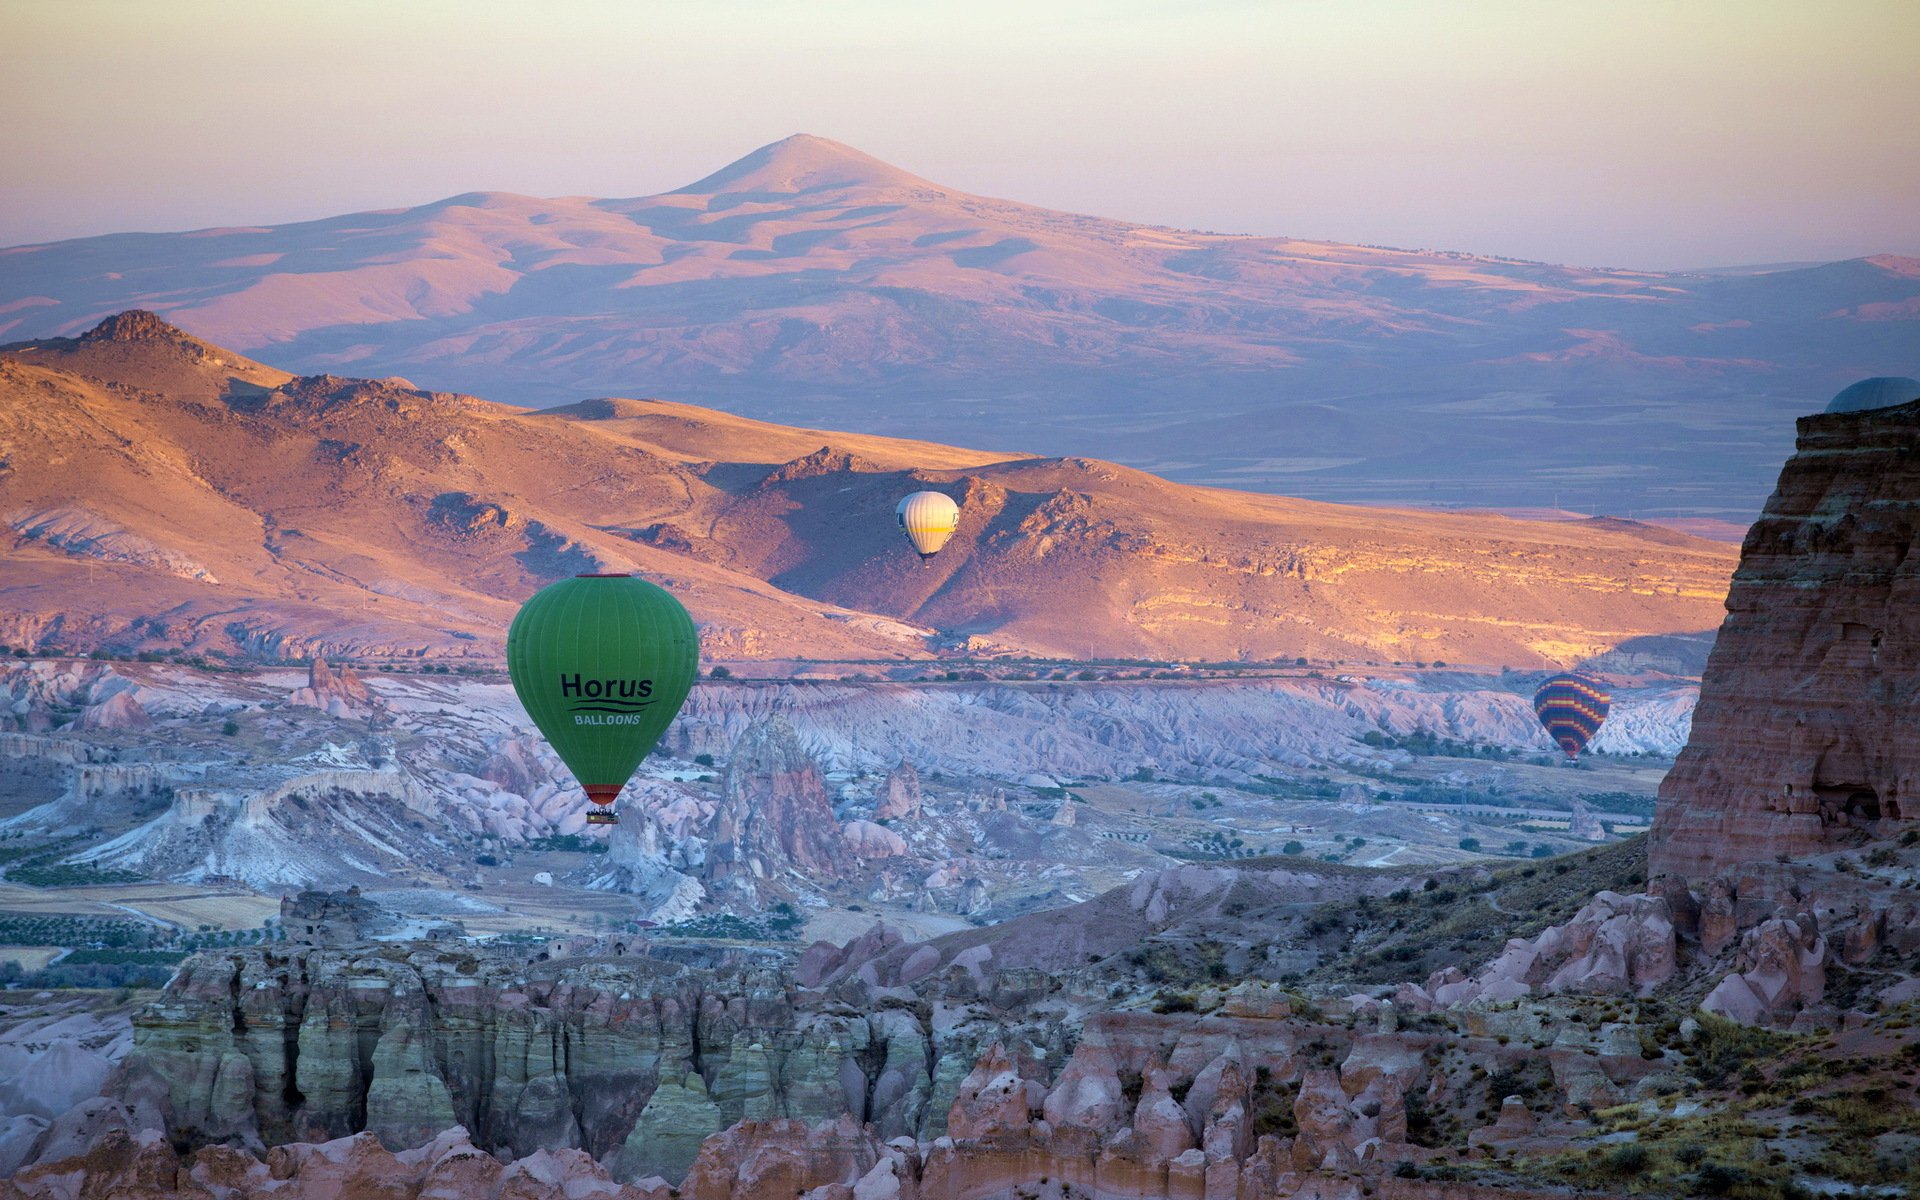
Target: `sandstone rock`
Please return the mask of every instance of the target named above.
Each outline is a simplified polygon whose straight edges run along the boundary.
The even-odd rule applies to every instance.
[[[846,1190],[841,1200],[852,1200],[852,1189],[888,1151],[850,1117],[812,1127],[798,1120],[745,1121],[707,1139],[680,1189],[689,1200],[756,1200],[802,1196],[815,1189],[837,1184]]]
[[[19,1114],[0,1121],[0,1179],[5,1179],[33,1160],[36,1143],[50,1124],[45,1118],[29,1114]]]
[[[31,1051],[13,1046],[0,1047],[0,1070],[6,1077],[0,1080],[0,1113],[34,1115],[46,1120],[57,1119],[81,1101],[98,1095],[113,1066],[106,1056],[73,1040],[57,1040]]]
[[[946,1133],[956,1139],[985,1139],[1012,1135],[1025,1136],[1028,1131],[1032,1106],[1028,1081],[1024,1079],[1001,1043],[996,1041],[962,1082],[947,1117]]]
[[[131,691],[121,691],[100,702],[84,707],[74,726],[77,730],[92,731],[145,729],[152,723],[148,713]]]
[[[842,826],[841,832],[849,851],[855,856],[861,858],[878,858],[903,856],[909,853],[908,844],[900,835],[874,822],[855,819]]]
[[[775,716],[751,725],[730,751],[721,805],[715,815],[706,862],[706,875],[757,896],[757,882],[795,868],[817,877],[837,877],[850,866],[850,854],[829,805],[819,767],[806,755],[791,725]]]
[[[927,1065],[934,1051],[919,1023],[910,1012],[888,1008],[868,1016],[871,1040],[883,1047],[878,1070],[867,1086],[868,1119],[873,1129],[883,1140],[918,1134],[932,1093],[933,1083]],[[829,1112],[824,1105],[811,1113],[794,1106],[794,1085],[789,1081],[789,1113],[812,1120],[846,1111],[845,1101],[840,1097]],[[791,1055],[787,1066],[790,1080],[798,1068]]]
[[[1043,1111],[1047,1122],[1055,1128],[1078,1128],[1104,1135],[1119,1127],[1130,1112],[1125,1103],[1124,1091],[1118,1075],[1118,1065],[1110,1050],[1091,1039],[1083,1039],[1047,1095]]]
[[[1734,904],[1732,883],[1723,877],[1715,877],[1707,883],[1705,898],[1701,905],[1699,925],[1702,952],[1709,956],[1716,956],[1735,939],[1739,930]]]
[[[1911,692],[1920,666],[1920,605],[1915,605],[1911,548],[1920,531],[1920,406],[1908,406],[1801,418],[1797,451],[1746,540],[1726,603],[1728,612],[1706,668],[1689,743],[1663,782],[1650,842],[1650,870],[1700,881],[1741,863],[1810,856],[1912,827],[1920,747],[1910,735]]]
[[[1817,932],[1810,916],[1796,919],[1773,918],[1752,929],[1742,939],[1735,973],[1724,978],[1702,1002],[1702,1009],[1744,1024],[1776,1024],[1788,1022],[1799,1011],[1824,997],[1827,945]]]
[[[684,797],[678,786],[654,781],[643,781],[630,786],[620,819],[609,837],[606,870],[588,884],[592,889],[620,892],[638,897],[646,919],[663,924],[683,921],[695,916],[708,895],[705,887],[691,875],[675,866],[670,836],[655,814]]]
[[[540,739],[527,735],[501,739],[475,772],[476,776],[493,783],[505,790],[526,797],[532,797],[541,785],[550,782],[552,777]]]
[[[1564,925],[1550,927],[1532,940],[1510,939],[1505,950],[1470,979],[1441,971],[1428,980],[1425,990],[1437,1005],[1452,1006],[1476,1002],[1507,1002],[1533,993],[1646,994],[1673,975],[1677,966],[1677,940],[1666,900],[1652,895],[1624,896],[1603,890]]]
[[[77,1155],[27,1168],[0,1184],[0,1188],[30,1200],[154,1200],[181,1196],[187,1200],[214,1200],[211,1194],[181,1173],[178,1158],[162,1134],[151,1130],[134,1133],[110,1128]]]
[[[899,765],[887,774],[876,797],[875,820],[919,820],[923,814],[923,797],[919,777],[912,764],[902,759]]]
[[[1538,1121],[1519,1096],[1508,1096],[1503,1099],[1497,1119],[1490,1127],[1470,1133],[1470,1142],[1475,1145],[1490,1144],[1497,1146],[1533,1136],[1538,1126]]]
[[[1170,1088],[1179,1081],[1177,1074],[1158,1062],[1150,1063],[1144,1073],[1141,1098],[1134,1111],[1131,1126],[1137,1143],[1149,1162],[1162,1163],[1172,1160],[1197,1145],[1187,1111],[1171,1097]]]
[[[380,1037],[372,1054],[372,1079],[366,1098],[366,1127],[389,1150],[408,1149],[431,1142],[438,1134],[456,1124],[450,1094],[430,1058],[430,1048],[410,1022],[402,1021],[389,1027]]]
[[[1350,1167],[1356,1163],[1351,1148],[1354,1116],[1349,1107],[1349,1099],[1335,1072],[1313,1068],[1306,1073],[1294,1105],[1294,1115],[1299,1131],[1293,1150],[1293,1162],[1296,1168],[1304,1171]]]
[[[371,691],[353,668],[346,667],[334,672],[323,659],[315,657],[309,667],[308,685],[291,692],[288,705],[320,709],[335,717],[349,718],[364,716],[377,704]]]
[[[698,1155],[704,1139],[722,1128],[721,1114],[709,1095],[703,1078],[696,1072],[688,1072],[683,1076],[666,1078],[657,1086],[618,1154],[617,1173],[629,1182],[656,1175],[678,1185]]]

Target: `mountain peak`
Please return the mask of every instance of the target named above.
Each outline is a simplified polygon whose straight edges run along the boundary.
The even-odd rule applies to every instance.
[[[713,195],[747,193],[793,195],[844,188],[905,188],[946,190],[838,141],[805,133],[799,133],[759,148],[709,176],[677,190],[681,193]]]
[[[196,340],[149,310],[131,309],[107,317],[92,329],[80,335],[77,340],[85,342],[131,342],[160,340],[178,342]]]

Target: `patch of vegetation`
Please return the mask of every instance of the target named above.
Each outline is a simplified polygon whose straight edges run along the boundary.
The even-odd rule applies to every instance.
[[[88,863],[65,863],[33,858],[8,868],[7,881],[37,887],[89,887],[139,882],[147,878],[136,872],[114,869],[103,869]]]
[[[0,944],[27,946],[48,946],[94,948],[148,948],[164,940],[163,932],[151,924],[131,919],[87,916],[11,914],[0,914]]]
[[[1725,1086],[1730,1078],[1744,1069],[1777,1056],[1791,1041],[1790,1037],[1763,1029],[1742,1025],[1701,1011],[1694,1017],[1699,1025],[1699,1033],[1688,1048],[1689,1066],[1706,1086],[1716,1088]]]
[[[745,918],[727,913],[710,914],[685,921],[659,927],[653,931],[656,935],[671,937],[760,941],[793,941],[805,918],[787,902],[781,902],[767,913]]]
[[[187,957],[185,951],[102,949],[81,949],[72,951],[61,960],[61,965],[131,965],[176,966]]]
[[[1299,1081],[1276,1080],[1269,1067],[1258,1066],[1250,1105],[1251,1127],[1256,1137],[1269,1134],[1290,1138],[1297,1135],[1298,1130],[1294,1107],[1300,1088]]]
[[[524,847],[529,851],[551,851],[594,854],[605,854],[608,850],[608,843],[603,839],[588,838],[578,834],[564,834],[529,840]]]
[[[1150,983],[1189,986],[1226,980],[1231,973],[1225,962],[1226,947],[1220,941],[1208,938],[1195,941],[1169,941],[1151,940],[1125,955],[1129,964],[1141,969]]]
[[[1377,748],[1400,749],[1419,757],[1441,757],[1503,759],[1515,757],[1521,752],[1493,744],[1465,742],[1437,735],[1423,728],[1404,735],[1395,735],[1382,730],[1370,730],[1359,739],[1365,744]]]
[[[1467,889],[1441,886],[1431,875],[1420,889],[1404,888],[1364,905],[1341,901],[1316,906],[1305,922],[1331,950],[1306,981],[1387,984],[1422,977],[1445,966],[1475,966],[1494,957],[1511,937],[1532,937],[1550,925],[1566,922],[1600,890],[1637,892],[1646,880],[1646,837],[1641,835],[1615,844],[1562,857],[1547,867],[1513,866],[1492,871],[1490,881]]]
[[[65,989],[74,988],[97,989],[149,988],[164,986],[175,970],[173,963],[123,962],[75,962],[69,957],[37,971],[25,971],[19,962],[11,960],[0,962],[0,988],[15,987],[27,989]]]

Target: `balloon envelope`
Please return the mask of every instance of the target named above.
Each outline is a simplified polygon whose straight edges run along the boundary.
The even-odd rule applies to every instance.
[[[1574,673],[1563,673],[1549,678],[1534,694],[1534,709],[1543,727],[1570,758],[1576,758],[1604,722],[1610,709],[1610,693],[1595,680]]]
[[[904,497],[896,506],[896,515],[901,528],[918,553],[924,558],[930,558],[946,544],[956,530],[959,517],[959,507],[947,494],[931,491],[919,491]]]
[[[507,646],[509,673],[516,692],[530,716],[597,805],[610,804],[670,724],[686,698],[698,670],[698,635],[690,616],[674,597],[655,585],[630,576],[589,575],[564,580],[546,587],[526,602],[509,627]]]

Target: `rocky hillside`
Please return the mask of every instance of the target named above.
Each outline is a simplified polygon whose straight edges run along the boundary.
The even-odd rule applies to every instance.
[[[392,902],[428,918],[456,899],[470,911],[524,899],[538,870],[555,886],[629,897],[630,916],[674,922],[717,909],[752,915],[783,902],[921,915],[945,928],[1083,898],[1171,861],[1250,856],[1298,842],[1300,852],[1364,865],[1458,861],[1463,837],[1504,853],[1573,848],[1608,836],[1599,819],[1639,826],[1648,818],[1659,763],[1685,739],[1692,688],[1666,680],[1619,687],[1616,720],[1597,749],[1611,756],[1578,772],[1559,768],[1526,702],[1532,679],[1443,673],[1362,680],[980,682],[943,684],[701,682],[666,743],[629,790],[626,819],[610,842],[589,834],[581,792],[498,677],[330,669],[209,672],[179,665],[45,660],[0,667],[0,872],[28,881],[140,878],[240,884],[269,893],[310,886],[401,887]],[[1588,803],[1600,814],[1581,830],[1568,823]],[[542,861],[539,846],[575,847]]]
[[[513,1160],[520,1196],[629,1184],[644,1193],[761,1200],[798,1193],[1008,1198],[1059,1182],[1086,1197],[1447,1196],[1682,1194],[1733,1180],[1762,1196],[1811,1183],[1911,1186],[1915,1125],[1902,1072],[1920,1058],[1910,1013],[1915,984],[1911,933],[1866,949],[1852,917],[1723,916],[1686,890],[1576,897],[1583,882],[1637,883],[1631,856],[1606,852],[1536,867],[1404,874],[1303,872],[1259,864],[1166,871],[1077,909],[915,945],[881,925],[847,945],[816,944],[798,962],[746,945],[668,945],[646,937],[563,940],[525,948],[417,942],[358,949],[244,950],[195,958],[136,1021],[134,1045],[100,1097],[51,1120],[21,1120],[5,1150],[31,1166],[9,1186],[40,1198],[81,1170],[96,1187],[264,1190],[271,1178],[303,1195],[382,1174],[407,1195],[438,1194],[479,1148]],[[1471,974],[1448,967],[1417,983],[1298,987],[1303,972],[1355,970],[1348,953],[1371,942],[1391,964],[1392,936],[1463,907],[1488,922],[1521,903],[1554,920]],[[1872,1091],[1902,1098],[1862,1115]],[[496,1160],[479,1186],[506,1186]]]
[[[122,308],[152,308],[193,333],[310,374],[407,375],[429,388],[545,405],[604,395],[664,395],[782,421],[1122,461],[1185,481],[1342,500],[1677,511],[1748,521],[1787,448],[1786,421],[1863,374],[1912,373],[1920,262],[1891,255],[1789,270],[1720,276],[1561,266],[1462,253],[1178,231],[970,195],[819,137],[799,135],[763,148],[706,178],[664,195],[604,200],[473,193],[413,207],[287,225],[104,237],[5,250],[0,278],[0,337],[73,335]]]
[[[454,937],[365,942],[302,926],[288,943],[197,955],[134,1020],[133,1043],[98,1095],[55,1117],[23,1110],[5,1126],[6,1197],[443,1195],[692,1197],[698,1200],[1173,1200],[1549,1197],[1903,1195],[1920,1188],[1920,826],[1899,800],[1904,730],[1882,711],[1914,683],[1888,608],[1900,514],[1920,500],[1907,464],[1920,429],[1920,406],[1808,424],[1806,450],[1784,474],[1773,520],[1750,537],[1728,627],[1702,686],[1713,697],[1644,847],[1638,840],[1539,862],[1367,869],[1287,855],[1149,869],[1086,901],[914,942],[886,923],[799,952],[755,939],[677,939],[660,930],[476,944]],[[824,779],[788,728],[754,724],[713,807],[710,883],[759,895],[791,864],[833,855]],[[1848,790],[1836,805],[1758,804],[1701,765],[1763,755],[1751,777]],[[899,771],[872,791],[870,814],[911,827],[929,814],[918,778]],[[1765,711],[1739,756],[1728,749],[1733,707],[1759,694],[1788,707],[1805,681],[1805,706]],[[610,876],[659,864],[662,833],[625,828]],[[311,700],[346,703],[353,680],[310,677]],[[889,846],[877,819],[846,844]]]
[[[1732,549],[1630,521],[1556,523],[1348,507],[1186,486],[1088,458],[1042,459],[759,424],[681,405],[603,400],[538,414],[391,380],[288,376],[191,337],[147,314],[127,313],[79,337],[18,345],[0,354],[0,508],[10,568],[0,583],[0,642],[36,648],[152,650],[170,647],[245,656],[499,657],[502,629],[521,600],[551,580],[587,571],[638,571],[676,591],[699,620],[708,659],[904,660],[941,652],[1230,660],[1444,661],[1521,667],[1566,664],[1660,636],[1698,634],[1716,622]],[[959,536],[926,566],[901,543],[891,511],[901,493],[939,487],[963,502]]]

